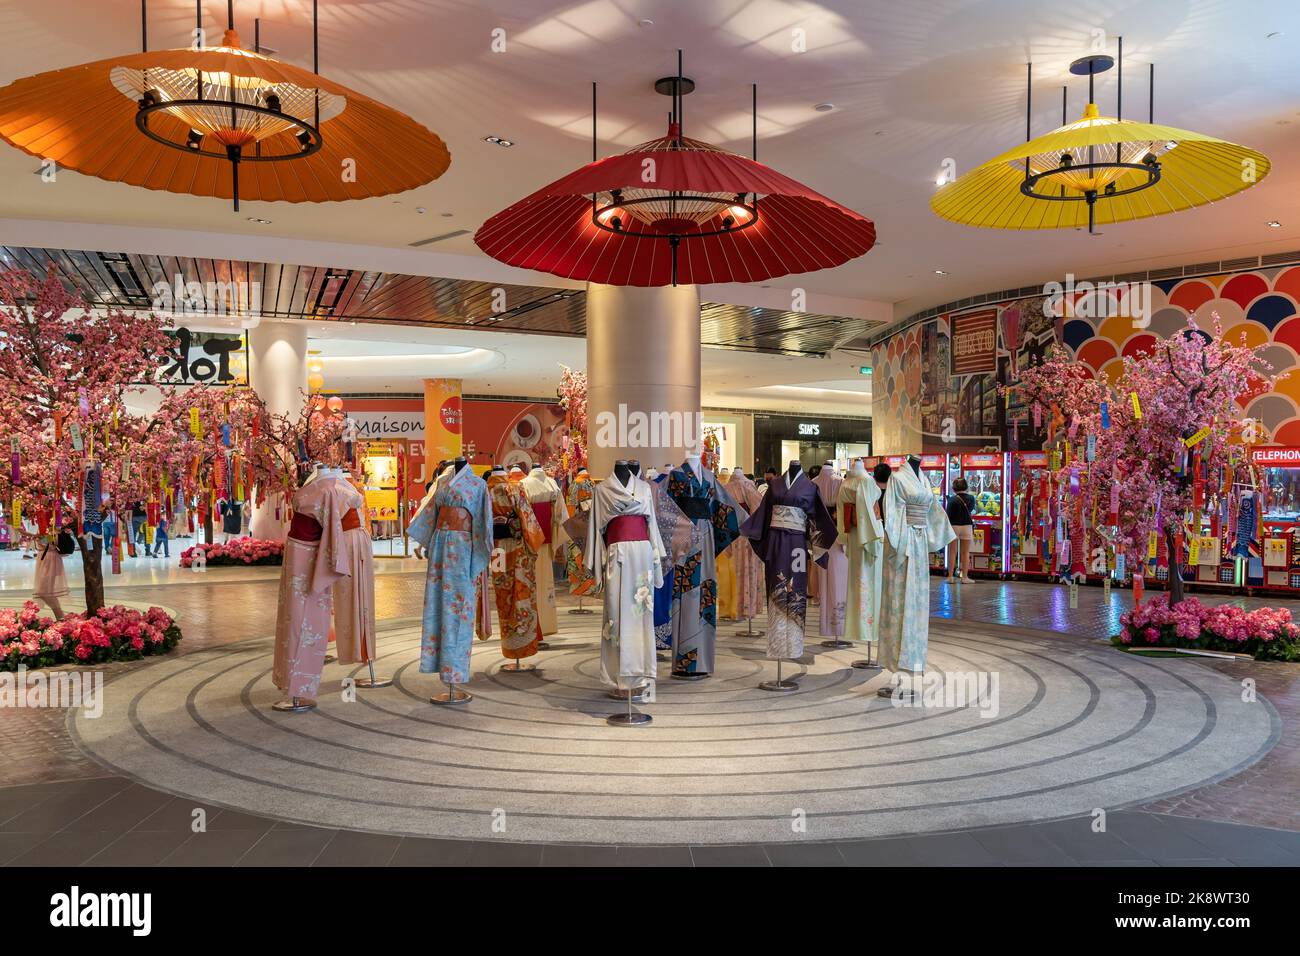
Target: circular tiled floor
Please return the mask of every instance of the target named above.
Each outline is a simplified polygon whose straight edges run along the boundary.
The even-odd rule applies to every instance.
[[[160,660],[109,682],[104,716],[69,715],[77,744],[107,768],[175,794],[291,821],[407,835],[617,844],[725,843],[868,837],[1053,818],[1141,802],[1218,779],[1259,759],[1276,740],[1277,720],[1266,701],[1243,701],[1240,685],[1190,660],[1144,660],[1099,644],[1024,636],[995,627],[933,623],[930,662],[934,671],[996,674],[997,708],[899,708],[874,694],[889,675],[849,668],[860,652],[822,650],[785,672],[799,681],[799,691],[781,695],[760,691],[757,682],[775,675],[761,639],[733,638],[734,625],[721,628],[718,674],[698,684],[660,681],[649,727],[619,728],[604,721],[622,705],[606,697],[598,677],[599,616],[566,619],[535,674],[503,675],[496,642],[475,644],[473,702],[458,708],[434,708],[427,698],[442,685],[417,671],[418,626],[401,623],[382,632],[380,670],[396,677],[393,687],[345,696],[339,682],[354,668],[328,667],[318,711],[297,716],[272,712],[271,642],[253,641]]]

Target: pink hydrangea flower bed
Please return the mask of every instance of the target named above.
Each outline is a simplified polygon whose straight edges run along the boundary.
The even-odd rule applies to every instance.
[[[0,609],[0,670],[15,671],[20,664],[32,668],[68,663],[95,664],[118,660],[130,660],[171,651],[182,640],[180,628],[166,611],[156,606],[143,611],[120,606],[104,607],[93,615],[69,614],[61,622],[41,613],[40,605],[28,600],[21,609]]]
[[[1189,597],[1170,608],[1167,595],[1158,595],[1121,616],[1121,631],[1111,641],[1118,646],[1158,646],[1218,650],[1251,654],[1258,659],[1300,660],[1300,628],[1292,622],[1291,610],[1284,608],[1263,608],[1248,610],[1232,604],[1206,605],[1194,597]]]
[[[225,543],[197,544],[181,553],[180,561],[181,567],[188,568],[192,566],[196,554],[201,551],[206,554],[206,566],[241,565],[282,565],[284,542],[244,537]]]

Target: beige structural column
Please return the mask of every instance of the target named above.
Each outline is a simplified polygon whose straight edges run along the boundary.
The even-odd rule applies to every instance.
[[[249,331],[249,382],[272,415],[285,415],[291,420],[296,420],[304,405],[304,396],[307,386],[307,324],[280,322],[263,322]],[[286,533],[288,518],[286,504],[279,495],[269,494],[260,506],[255,503],[250,523],[250,533],[253,537],[274,540],[282,539]],[[277,522],[275,514],[278,505],[281,516]]]
[[[700,451],[701,330],[699,289],[694,285],[643,288],[587,284],[588,465],[593,477],[604,478],[611,472],[616,458],[637,459],[647,468],[680,463],[689,451]]]

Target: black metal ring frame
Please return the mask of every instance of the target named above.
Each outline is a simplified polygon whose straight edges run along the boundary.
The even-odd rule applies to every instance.
[[[759,217],[758,200],[754,200],[751,204],[738,201],[724,201],[712,196],[685,194],[667,194],[663,196],[657,196],[613,202],[602,207],[593,204],[592,221],[596,227],[612,234],[631,237],[673,240],[719,236],[737,233],[755,224]],[[617,229],[600,221],[600,216],[610,211],[640,204],[660,203],[670,199],[675,200],[716,203],[728,207],[740,207],[751,214],[748,221],[722,229],[671,234],[646,231],[632,231],[621,228]]]
[[[135,124],[148,137],[164,145],[189,153],[225,160],[229,158],[228,151],[217,152],[200,149],[192,149],[184,143],[168,139],[152,131],[148,125],[149,114],[179,106],[212,107],[258,113],[291,122],[310,136],[310,142],[306,147],[296,152],[265,156],[247,152],[241,153],[240,162],[272,162],[306,157],[319,151],[323,145],[323,138],[319,130],[309,123],[291,115],[264,107],[214,99],[186,99],[161,102],[138,107]]]
[[[1092,201],[1099,198],[1112,198],[1138,192],[1156,185],[1161,177],[1161,168],[1159,163],[1149,165],[1141,163],[1098,162],[1074,164],[1044,171],[1024,179],[1020,187],[1021,193],[1031,198],[1053,201]],[[1146,182],[1125,189],[1108,192],[1093,190],[1073,195],[1051,195],[1034,191],[1034,187],[1043,179],[1060,174],[1082,170],[1093,170],[1095,169],[1127,169],[1148,173],[1148,178]]]

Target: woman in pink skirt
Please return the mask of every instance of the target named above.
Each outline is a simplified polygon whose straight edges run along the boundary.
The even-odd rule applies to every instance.
[[[55,534],[47,537],[39,549],[36,564],[33,596],[47,604],[57,620],[62,620],[64,613],[59,599],[70,594],[66,579],[62,554],[59,549],[59,535]]]

